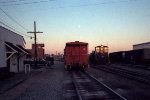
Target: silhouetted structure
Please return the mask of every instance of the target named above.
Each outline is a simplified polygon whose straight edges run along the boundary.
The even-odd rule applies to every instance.
[[[25,40],[24,40],[23,36],[20,35],[16,33],[1,26],[0,27],[0,73],[3,73],[1,70],[1,69],[6,71],[9,72],[17,72],[24,71],[24,67],[23,62],[26,57],[26,54],[28,54],[28,51],[24,49],[25,44]],[[5,71],[4,73],[5,74]]]
[[[147,43],[142,43],[133,45],[133,50],[142,49],[148,49],[149,48],[150,50],[150,42],[145,42]]]
[[[89,57],[89,60],[90,64],[98,65],[103,64],[105,64],[109,62],[108,51],[108,46],[100,45],[101,46],[97,46],[96,45],[95,50],[94,52],[93,50]]]
[[[38,44],[36,45],[37,49],[37,60],[43,60],[44,59],[45,49],[43,48],[44,46],[44,44]],[[32,49],[27,49],[30,53],[31,51],[31,56],[33,59],[35,55],[34,51],[35,53],[35,44],[32,44]]]
[[[37,33],[36,28],[36,22],[34,20],[34,31],[32,32],[26,32],[29,33],[34,33],[34,45],[35,43],[34,50],[34,65],[36,69],[37,65],[37,62],[36,64],[37,58],[37,48],[36,50],[37,46],[36,40],[37,40],[36,34],[38,33],[42,33],[44,32],[40,32],[38,31]]]
[[[139,49],[135,50],[123,51],[114,52],[109,54],[110,62],[113,63],[121,63],[136,64],[150,64],[150,49],[146,48],[148,49]]]

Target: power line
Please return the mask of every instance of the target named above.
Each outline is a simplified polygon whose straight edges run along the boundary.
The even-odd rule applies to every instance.
[[[1,1],[0,3],[12,3],[22,1],[26,1],[24,0],[13,0],[11,1]]]
[[[52,7],[51,9],[64,8],[71,8],[78,7],[82,7],[95,6],[103,5],[108,4],[115,4],[129,2],[136,1],[138,0],[123,0],[119,1],[111,1],[98,3],[91,4],[87,4],[75,5],[66,6],[56,7],[57,8]]]
[[[0,9],[8,18],[9,18],[22,28],[26,31],[27,31],[29,30],[24,27],[13,18],[9,15],[1,8]]]
[[[25,34],[18,31],[6,24],[5,25],[6,21],[5,23],[1,21],[0,22],[1,24],[10,29],[16,33],[19,33],[27,37],[32,38],[33,38],[33,37]]]
[[[11,27],[4,23],[5,22],[0,21],[1,24],[9,28],[14,31],[17,31],[15,29]]]
[[[81,7],[90,6],[95,6],[107,4],[111,4],[115,3],[113,4],[122,3],[129,2],[136,1],[138,0],[122,0],[120,1],[108,1],[99,3],[91,4],[75,5],[73,5],[61,7],[52,8],[52,9],[63,8],[77,7]],[[46,1],[43,0],[42,1],[38,1],[28,2],[18,3],[10,4],[0,5],[1,6],[14,6],[21,5],[34,4],[43,3],[51,1],[57,1],[55,0],[44,0]],[[22,0],[24,1],[26,0]]]
[[[56,1],[54,0],[41,0],[43,1],[39,1],[27,2],[17,3],[17,0],[15,4],[15,2],[12,2],[12,4],[8,4],[0,5],[1,6],[9,6],[22,5],[33,4],[44,3],[52,1]],[[9,3],[8,1],[7,3]],[[23,0],[23,1],[24,1],[25,0]]]

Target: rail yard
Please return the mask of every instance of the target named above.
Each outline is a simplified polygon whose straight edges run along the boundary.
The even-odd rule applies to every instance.
[[[29,65],[27,66],[31,66],[31,71],[23,73],[17,76],[13,76],[7,79],[1,80],[0,83],[2,87],[0,90],[0,99],[3,100],[35,100],[33,99],[40,100],[97,100],[146,100],[150,99],[150,70],[148,58],[146,61],[146,64],[140,63],[118,62],[120,63],[112,62],[109,58],[108,50],[108,46],[101,45],[95,47],[95,51],[88,55],[88,43],[76,41],[74,42],[67,42],[64,51],[64,60],[59,59],[55,59],[49,56],[46,56],[46,59],[39,63],[37,63],[37,67],[39,67],[35,69],[34,61],[27,61],[24,63]]]
[[[101,67],[103,68],[97,69],[99,68],[91,67],[89,68],[84,71],[76,70],[74,71],[66,70],[65,71],[63,62],[55,61],[53,66],[51,66],[51,68],[47,67],[43,67],[37,70],[34,73],[29,75],[24,81],[10,88],[3,92],[1,92],[0,97],[1,100],[32,100],[34,99],[39,100],[43,99],[44,100],[93,100],[99,100],[103,99],[108,100],[141,100],[146,97],[146,100],[150,97],[149,92],[150,94],[150,88],[149,84],[138,80],[136,78],[132,78],[128,76],[126,77],[118,73],[113,70],[108,71],[108,68],[107,70],[100,65],[95,67]],[[147,72],[146,70],[147,74],[148,76],[148,70]],[[110,67],[110,64],[109,66],[106,67]],[[143,72],[144,74],[144,71],[140,71]],[[5,85],[2,86],[5,87]],[[144,75],[145,76],[146,72]],[[7,84],[9,83],[4,83]]]
[[[150,0],[0,0],[0,76],[0,100],[150,100],[150,33]]]

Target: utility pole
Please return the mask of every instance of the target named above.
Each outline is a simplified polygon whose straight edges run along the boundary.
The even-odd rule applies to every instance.
[[[37,33],[36,28],[36,22],[34,20],[34,31],[32,32],[26,32],[29,33],[34,33],[34,45],[35,43],[34,50],[34,67],[37,68],[37,62],[36,64],[37,58],[37,45],[36,41],[37,39],[36,34],[38,33],[42,33],[44,32],[40,32],[38,31]]]

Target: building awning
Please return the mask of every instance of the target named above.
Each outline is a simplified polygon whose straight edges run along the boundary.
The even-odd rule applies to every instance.
[[[21,51],[22,49],[22,52],[26,53],[24,54],[29,54],[29,51],[24,48],[20,45],[17,45],[17,46]]]
[[[23,53],[28,54],[27,50],[26,50],[20,45],[15,45],[9,42],[5,42],[5,45],[9,48],[6,52],[6,54],[9,54],[9,56],[7,56],[6,60],[10,58],[13,54],[18,53]]]
[[[6,45],[10,48],[16,53],[21,53],[24,52],[22,53],[28,54],[29,52],[20,45],[15,45],[9,42],[5,42]]]
[[[11,52],[19,53],[17,52],[22,52],[22,50],[21,50],[13,44],[9,42],[5,42],[6,46],[7,46],[12,50],[14,50]]]

